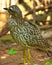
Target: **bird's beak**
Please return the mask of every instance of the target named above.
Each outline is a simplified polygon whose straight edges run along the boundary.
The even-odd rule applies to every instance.
[[[2,9],[9,10],[8,8],[4,8]]]

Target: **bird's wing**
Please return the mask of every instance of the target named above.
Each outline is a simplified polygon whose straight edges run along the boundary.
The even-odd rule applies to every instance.
[[[24,38],[26,41],[28,46],[30,46],[35,47],[33,46],[37,47],[35,46],[40,47],[46,47],[47,43],[46,44],[42,36],[41,35],[40,29],[38,29],[38,28],[35,23],[35,25],[31,24],[33,23],[28,22],[24,22],[22,28],[22,33],[24,37]]]

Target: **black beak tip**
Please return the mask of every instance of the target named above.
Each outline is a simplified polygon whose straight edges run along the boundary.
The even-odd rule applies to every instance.
[[[4,8],[2,9],[8,10],[8,8]]]

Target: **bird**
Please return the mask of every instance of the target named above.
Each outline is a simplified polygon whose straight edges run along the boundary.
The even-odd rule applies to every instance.
[[[27,55],[28,53],[28,65],[30,65],[30,57],[31,59],[30,50],[32,48],[39,49],[44,51],[49,55],[50,55],[49,52],[49,50],[48,50],[50,46],[45,40],[42,36],[41,33],[41,32],[38,26],[36,25],[38,24],[33,24],[30,22],[26,20],[23,20],[22,16],[22,12],[18,6],[16,5],[11,5],[10,7],[6,8],[3,9],[7,10],[10,16],[5,26],[6,27],[7,27],[8,30],[10,30],[10,33],[13,38],[17,44],[18,46],[19,44],[22,48],[24,60],[24,65],[26,65],[26,49],[28,51]],[[6,30],[7,29],[5,29],[5,30]],[[1,30],[1,32],[2,32],[2,31]]]

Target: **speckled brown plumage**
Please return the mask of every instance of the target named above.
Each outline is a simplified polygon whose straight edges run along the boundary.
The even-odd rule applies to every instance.
[[[36,48],[46,51],[48,54],[49,56],[48,47],[49,49],[49,44],[45,41],[41,35],[41,32],[39,28],[36,24],[33,24],[28,21],[24,21],[22,18],[22,13],[20,9],[15,5],[10,6],[9,8],[5,8],[3,9],[8,10],[9,14],[11,15],[9,19],[8,18],[7,26],[10,31],[11,35],[17,44],[17,45],[21,45],[21,47],[23,47],[25,49],[31,48],[35,48],[36,50]],[[25,65],[25,61],[24,60],[24,65]],[[25,59],[25,56],[24,57]],[[29,55],[29,57],[30,57],[30,56]]]
[[[45,41],[41,35],[41,34],[40,30],[36,24],[33,25],[33,24],[27,21],[23,21],[22,17],[22,13],[20,9],[18,9],[20,8],[15,5],[10,6],[8,9],[6,8],[3,9],[7,9],[9,13],[11,16],[8,21],[7,24],[12,36],[16,42],[16,43],[21,45],[23,47],[27,47],[25,48],[30,47],[31,48],[32,47],[37,48],[43,50],[43,49],[48,52],[49,44]]]

